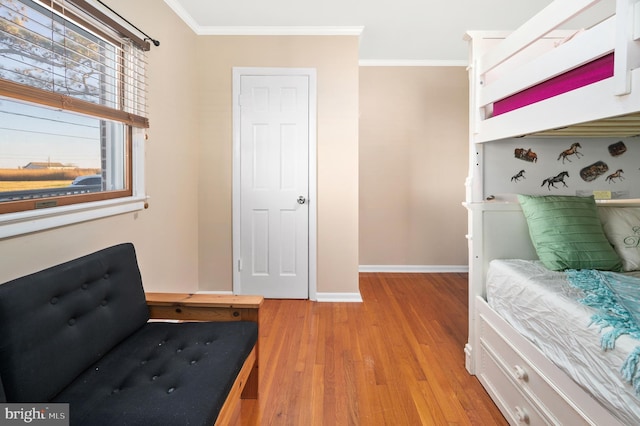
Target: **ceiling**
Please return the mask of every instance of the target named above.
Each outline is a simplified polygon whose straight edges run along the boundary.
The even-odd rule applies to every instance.
[[[211,0],[164,0],[198,35],[214,34],[360,34],[360,59],[364,61],[421,61],[467,63],[467,45],[462,35],[468,30],[513,30],[548,5],[552,0],[459,0],[453,1],[431,0],[318,0],[235,0],[231,1]]]

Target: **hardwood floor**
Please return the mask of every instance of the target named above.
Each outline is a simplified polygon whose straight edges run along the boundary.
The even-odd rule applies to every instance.
[[[240,424],[251,425],[503,425],[507,423],[476,378],[465,371],[463,348],[467,338],[467,274],[385,274],[363,273],[360,277],[360,288],[364,303],[319,303],[289,300],[266,300],[261,310],[260,347],[260,397],[258,401],[242,400]]]

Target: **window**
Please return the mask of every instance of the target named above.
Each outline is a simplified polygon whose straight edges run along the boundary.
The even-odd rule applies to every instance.
[[[138,209],[143,193],[142,149],[144,130],[148,125],[146,114],[145,52],[150,45],[113,21],[93,2],[82,0],[3,0],[0,6],[0,228],[8,215],[14,223],[13,214],[47,217],[52,209],[59,215],[61,206],[70,213],[82,209],[134,202]]]
[[[0,98],[0,178],[0,212],[12,211],[66,204],[131,195],[130,174],[130,145],[126,127],[121,123],[71,113]],[[86,177],[100,176],[99,180],[94,178],[94,184],[88,189]]]

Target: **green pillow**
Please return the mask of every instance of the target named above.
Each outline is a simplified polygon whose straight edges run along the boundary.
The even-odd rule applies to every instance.
[[[619,271],[622,266],[621,260],[605,236],[598,214],[594,197],[517,195],[528,224],[530,236],[538,257],[549,270],[581,269],[593,269]]]

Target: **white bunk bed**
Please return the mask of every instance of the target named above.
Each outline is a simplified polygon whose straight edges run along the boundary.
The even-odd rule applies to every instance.
[[[488,176],[504,162],[488,156],[537,143],[540,150],[564,150],[570,141],[580,140],[591,147],[623,140],[635,154],[635,160],[627,162],[625,186],[619,199],[611,195],[612,181],[601,178],[597,187],[583,181],[555,191],[530,182],[525,193],[545,195],[550,194],[582,195],[591,191],[600,198],[598,206],[617,207],[640,207],[639,183],[640,119],[640,0],[597,1],[575,0],[556,0],[513,33],[470,31],[465,35],[470,45],[470,163],[465,206],[469,213],[469,338],[465,349],[467,370],[478,377],[511,424],[567,424],[618,425],[628,423],[576,382],[546,356],[541,350],[490,307],[486,300],[486,277],[490,262],[495,259],[538,259],[529,236],[528,225],[516,197],[521,187],[510,181],[497,189]],[[566,91],[541,96],[529,104],[531,92],[602,58],[609,58],[610,74]],[[528,89],[528,94],[515,102],[516,107],[499,105],[499,113],[493,112],[503,100],[515,99]],[[562,168],[558,157],[545,164]],[[572,29],[565,28],[574,21],[581,25]],[[565,167],[578,167],[575,161]],[[544,168],[539,160],[535,167]]]

